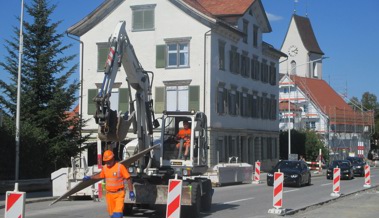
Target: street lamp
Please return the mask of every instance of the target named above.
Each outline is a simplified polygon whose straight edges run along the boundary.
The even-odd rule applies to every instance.
[[[21,92],[21,70],[22,64],[23,44],[23,22],[24,4],[24,0],[21,0],[21,9],[20,26],[20,30],[19,49],[18,70],[17,94],[17,99],[16,120],[16,124],[15,141],[16,145],[15,176],[15,177],[16,182],[19,178],[19,156],[20,136],[20,106],[21,98],[20,100]]]
[[[291,131],[290,122],[291,124],[290,118],[291,110],[290,105],[291,89],[291,85],[292,84],[288,83],[288,117],[287,115],[288,121],[287,125],[288,129],[288,160],[290,160],[291,152]],[[318,61],[329,58],[330,57],[324,57],[310,61],[307,62],[296,66],[292,68],[291,69],[289,72],[287,68],[287,74],[289,80],[290,78],[290,72],[291,72],[297,68],[297,67],[312,63]]]

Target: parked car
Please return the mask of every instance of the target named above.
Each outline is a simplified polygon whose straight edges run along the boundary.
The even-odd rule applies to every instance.
[[[326,178],[329,179],[333,179],[333,169],[338,167],[339,169],[340,167],[340,178],[343,179],[348,179],[350,180],[354,178],[353,166],[349,160],[333,160],[329,165],[328,170],[327,168]]]
[[[269,172],[267,174],[267,185],[269,186],[273,186],[274,178],[274,173],[279,171],[280,169],[280,172],[284,173],[284,178],[283,185],[286,186],[293,185],[299,187],[300,187],[305,184],[310,186],[311,182],[311,174],[309,169],[307,165],[304,161],[297,161],[283,160],[279,162],[278,162],[274,168]]]
[[[354,175],[356,175],[364,177],[365,175],[364,167],[366,164],[366,162],[362,159],[364,158],[358,157],[347,157],[346,159],[350,161],[353,167],[353,171]]]

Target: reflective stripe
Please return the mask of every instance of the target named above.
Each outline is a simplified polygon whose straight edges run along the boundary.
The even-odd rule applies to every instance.
[[[121,164],[117,163],[115,165],[110,168],[106,167],[105,166],[104,170],[106,185],[106,190],[109,191],[116,191],[124,188],[124,178],[122,177],[121,176],[120,170]]]

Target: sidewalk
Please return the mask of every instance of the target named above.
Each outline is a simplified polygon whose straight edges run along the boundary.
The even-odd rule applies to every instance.
[[[290,216],[294,218],[320,218],[318,217],[326,218],[345,217],[370,218],[378,216],[379,188],[378,186],[372,188],[341,197],[323,204],[319,204],[309,207],[304,210],[300,210]]]

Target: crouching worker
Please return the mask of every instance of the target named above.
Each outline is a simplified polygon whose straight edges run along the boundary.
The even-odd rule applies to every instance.
[[[132,201],[135,200],[135,196],[131,179],[129,174],[125,166],[115,161],[114,154],[111,150],[104,151],[103,160],[106,164],[102,169],[102,170],[99,174],[92,176],[84,176],[83,180],[97,179],[101,179],[101,178],[105,179],[106,185],[106,192],[107,209],[111,218],[123,218],[124,201],[125,195],[124,181],[126,180],[128,184],[129,192],[129,197]]]

